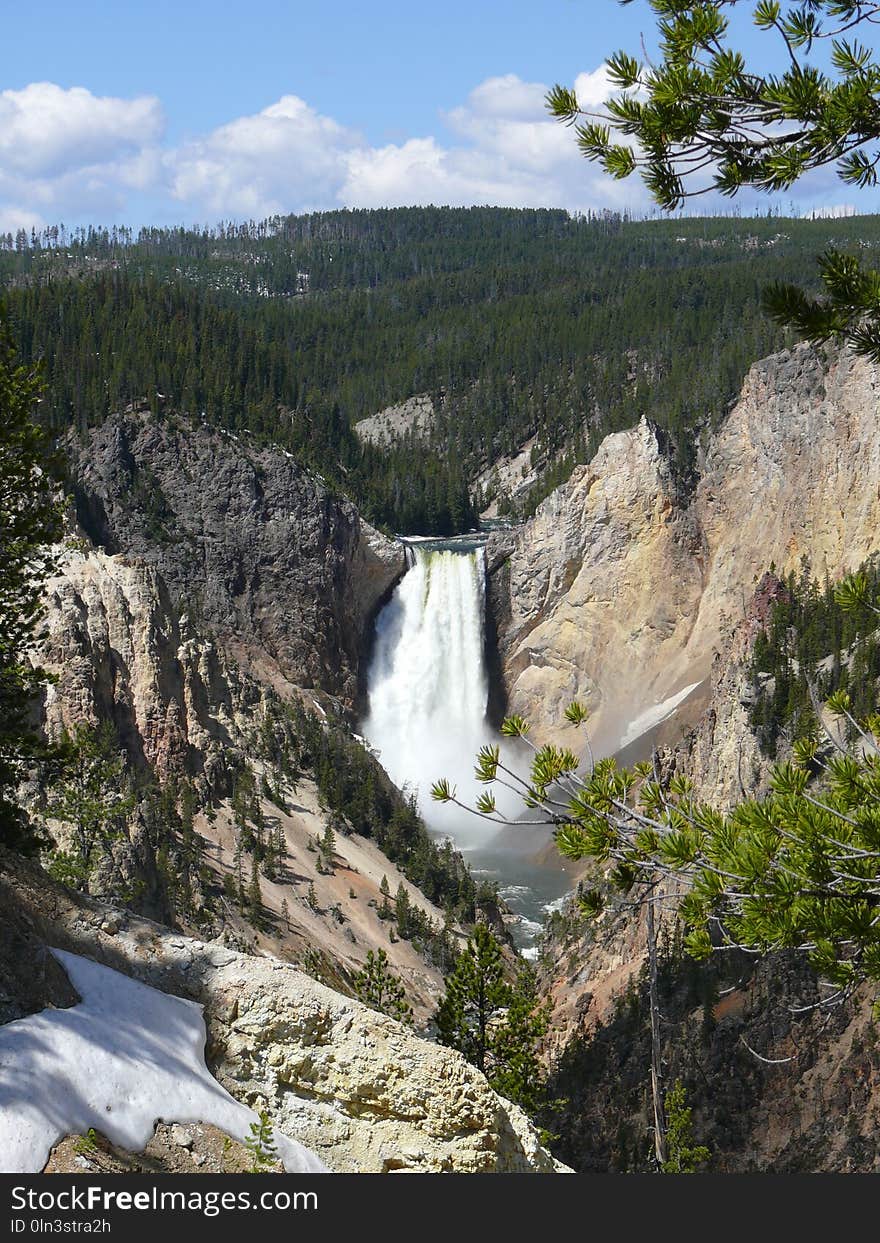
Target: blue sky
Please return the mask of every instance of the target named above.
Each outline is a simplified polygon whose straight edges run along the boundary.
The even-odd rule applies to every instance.
[[[37,8],[10,7],[3,16],[4,60],[0,78],[0,230],[49,223],[192,223],[322,208],[428,202],[492,202],[580,209],[627,206],[638,213],[650,206],[636,182],[613,184],[577,155],[569,133],[546,118],[542,94],[554,81],[576,84],[588,102],[600,102],[604,91],[603,60],[621,45],[636,51],[641,31],[650,37],[654,20],[644,1],[623,7],[614,0],[449,0],[438,6],[391,0],[337,0],[333,5],[265,0],[249,5],[202,0],[44,1]],[[826,172],[798,189],[796,210],[842,202],[872,209],[876,195],[858,196]],[[736,22],[741,46],[758,64],[769,63],[768,40],[752,29],[745,15]]]

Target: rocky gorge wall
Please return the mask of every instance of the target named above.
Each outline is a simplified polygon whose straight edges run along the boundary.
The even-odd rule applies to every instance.
[[[244,675],[216,642],[197,632],[186,614],[179,614],[159,573],[150,565],[122,554],[109,555],[74,537],[59,549],[56,572],[48,582],[36,656],[53,678],[44,698],[43,724],[52,736],[79,723],[110,723],[134,766],[152,768],[160,778],[190,774],[202,780],[207,794],[221,789],[228,765],[223,752],[240,745],[243,730],[260,705],[263,693],[258,682]]]
[[[95,865],[91,891],[111,896],[126,891],[134,908],[153,919],[193,926],[241,947],[298,961],[312,959],[343,988],[373,947],[383,946],[421,1021],[432,1012],[442,985],[442,974],[405,938],[389,941],[388,925],[376,915],[383,876],[393,895],[400,884],[439,929],[445,918],[371,841],[339,833],[335,869],[321,869],[312,846],[329,821],[308,765],[284,788],[285,808],[261,799],[263,820],[285,839],[286,861],[280,877],[261,879],[265,927],[256,929],[219,895],[234,874],[236,834],[227,802],[237,770],[250,766],[259,781],[278,779],[261,756],[257,733],[285,700],[295,700],[319,719],[325,714],[343,734],[364,636],[376,605],[404,567],[401,547],[364,525],[352,505],[334,498],[279,450],[258,449],[200,426],[190,434],[140,413],[113,418],[73,452],[69,471],[80,514],[105,547],[94,545],[81,526],[57,547],[54,573],[47,584],[33,658],[52,676],[40,706],[41,726],[53,738],[79,724],[110,725],[136,776],[148,780],[192,779],[198,809],[195,825],[202,854],[200,891],[193,911],[174,910],[163,851],[176,847],[172,829],[152,824],[140,805]],[[373,763],[375,788],[391,787],[383,772]],[[234,563],[246,568],[235,583],[229,576]]]
[[[79,523],[94,544],[109,555],[123,555],[157,571],[173,605],[199,629],[220,639],[243,663],[252,662],[261,676],[339,696],[349,706],[356,696],[358,663],[366,629],[380,600],[406,569],[403,548],[365,524],[352,504],[333,495],[320,479],[306,472],[288,453],[194,423],[155,418],[143,410],[113,415],[81,440],[71,435],[64,444]]]
[[[561,709],[573,698],[583,699],[593,712],[593,736],[605,752],[617,748],[628,723],[646,709],[709,677],[715,655],[724,654],[764,571],[773,563],[782,575],[808,557],[814,574],[836,576],[857,565],[877,546],[880,529],[880,421],[877,417],[879,373],[874,365],[845,351],[824,357],[803,345],[753,365],[738,400],[704,449],[698,483],[692,495],[682,495],[655,431],[644,419],[635,429],[606,437],[594,458],[542,504],[532,519],[516,532],[496,535],[489,553],[492,605],[498,630],[501,665],[510,710],[531,718],[538,738],[560,738]]]
[[[701,692],[681,712],[685,736],[661,752],[661,764],[693,779],[698,797],[722,808],[766,788],[770,767],[749,727],[751,646],[781,588],[779,579],[807,559],[813,575],[839,577],[877,550],[880,539],[880,431],[877,368],[845,351],[821,357],[803,346],[755,364],[727,418],[706,444],[696,489],[681,496],[655,434],[647,423],[605,440],[594,460],[545,503],[513,540],[495,542],[493,591],[510,709],[532,717],[539,737],[572,739],[556,727],[568,698],[583,697],[595,712],[592,731],[604,751],[614,750],[626,724],[647,707],[702,679]],[[667,949],[661,1000],[664,1074],[685,1081],[698,1141],[710,1145],[713,1171],[875,1170],[879,1167],[874,1121],[880,1108],[880,1060],[869,989],[830,1011],[802,1009],[818,1000],[815,975],[798,956],[775,955],[756,962],[697,964]],[[623,910],[592,925],[565,913],[541,953],[542,976],[555,1001],[554,1090],[569,1101],[554,1125],[565,1136],[560,1153],[579,1170],[642,1169],[650,1167],[649,1041],[643,921]],[[667,945],[676,937],[671,918],[660,936]]]
[[[55,677],[44,704],[44,723],[53,734],[77,721],[110,721],[135,766],[149,766],[161,777],[188,773],[202,778],[208,791],[217,790],[227,766],[224,751],[238,746],[270,690],[286,696],[304,691],[312,704],[329,694],[344,711],[355,704],[360,658],[376,607],[406,568],[403,547],[369,527],[349,502],[338,499],[280,449],[254,445],[200,424],[158,420],[143,410],[112,416],[82,439],[69,435],[65,447],[79,528],[59,547],[56,571],[49,582],[35,656]]]

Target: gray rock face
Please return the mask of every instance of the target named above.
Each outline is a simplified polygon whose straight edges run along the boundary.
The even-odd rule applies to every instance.
[[[122,553],[158,570],[177,608],[241,651],[236,653],[294,685],[322,690],[351,703],[356,693],[358,661],[365,629],[379,601],[405,569],[402,548],[366,526],[350,503],[339,499],[281,449],[260,447],[201,425],[158,421],[145,412],[114,415],[81,442],[71,437],[67,444],[79,521],[90,537],[110,554]]]
[[[417,442],[429,440],[436,423],[437,414],[431,395],[423,394],[410,398],[359,421],[354,429],[360,440],[382,447],[395,444],[409,435]]]

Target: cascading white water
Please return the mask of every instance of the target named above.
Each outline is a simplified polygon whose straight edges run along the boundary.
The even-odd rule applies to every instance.
[[[409,545],[411,566],[377,620],[375,647],[368,675],[368,716],[362,726],[365,737],[379,753],[380,761],[397,785],[414,791],[423,815],[433,827],[452,834],[457,839],[484,840],[491,828],[476,818],[457,816],[453,825],[449,810],[431,802],[430,787],[440,777],[447,777],[470,806],[481,789],[473,778],[474,761],[480,746],[497,739],[485,721],[488,687],[484,653],[485,569],[483,548],[454,549]]]
[[[522,922],[512,928],[518,943],[530,953],[542,917],[571,885],[563,870],[531,855],[546,846],[548,833],[525,825],[502,830],[463,810],[431,801],[430,788],[439,777],[447,777],[465,806],[472,807],[484,788],[472,776],[476,754],[484,744],[500,745],[503,763],[514,772],[528,772],[527,759],[491,728],[485,718],[488,696],[488,679],[485,660],[485,565],[483,549],[464,539],[451,546],[431,541],[406,548],[410,567],[377,620],[374,650],[367,678],[368,715],[360,728],[396,785],[414,792],[428,826],[454,840],[478,875],[499,883],[499,892]],[[496,784],[491,788],[502,816],[512,819],[524,814],[520,795]]]

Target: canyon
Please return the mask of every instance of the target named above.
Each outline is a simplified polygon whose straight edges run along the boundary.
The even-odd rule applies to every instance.
[[[615,753],[640,720],[670,768],[689,774],[704,799],[722,807],[761,787],[768,772],[748,725],[743,668],[765,603],[765,571],[799,571],[805,556],[813,573],[835,579],[876,551],[880,521],[880,444],[877,367],[844,351],[821,354],[801,346],[753,365],[737,401],[701,445],[696,481],[679,478],[660,431],[647,420],[613,435],[518,527],[491,531],[485,545],[485,602],[494,698],[531,721],[535,741],[573,742],[562,715],[570,699],[584,700],[597,752]],[[109,722],[134,769],[191,781],[214,812],[195,821],[215,878],[233,869],[232,789],[239,764],[270,775],[255,746],[254,724],[287,700],[330,722],[357,746],[376,616],[411,574],[402,543],[381,533],[281,449],[134,407],[66,443],[72,508],[34,655],[55,678],[39,711],[50,736],[81,722]],[[195,926],[168,931],[154,844],[143,825],[116,852],[115,867],[141,887],[133,910],[122,911],[100,896],[75,901],[35,872],[4,861],[6,908],[32,961],[45,964],[47,996],[69,1006],[70,990],[44,953],[49,945],[79,953],[205,1007],[209,1067],[234,1098],[271,1111],[281,1127],[338,1170],[559,1170],[526,1119],[461,1059],[342,995],[370,949],[382,947],[405,985],[423,1030],[443,986],[440,970],[376,918],[383,878],[440,926],[445,915],[372,840],[356,833],[337,833],[338,867],[323,875],[309,847],[329,820],[314,773],[306,771],[280,811],[265,799],[262,810],[280,823],[297,886],[263,885],[273,929],[255,933],[231,915],[215,941]],[[787,1013],[814,987],[800,966],[770,962],[734,978],[703,982],[733,990],[723,1004],[693,980],[669,982],[670,1064],[711,1083],[739,1073],[747,1084],[741,1121],[732,1126],[736,1092],[696,1098],[696,1117],[710,1132],[723,1168],[875,1168],[865,1138],[880,1101],[880,1084],[864,996],[828,1026]],[[638,993],[645,939],[635,920],[621,916],[589,931],[572,920],[543,947],[540,968],[556,1007],[548,1054],[560,1092],[571,1100],[561,1156],[576,1168],[606,1168],[614,1148],[634,1150],[643,1114],[638,1037],[620,1009]],[[9,1021],[40,1009],[33,983],[18,975],[2,1005]],[[796,1066],[769,1070],[750,1063],[742,1039],[777,1057],[798,1049]],[[596,1084],[613,1070],[627,1086],[617,1106]],[[840,1139],[841,1115],[862,1101],[864,1122]],[[324,982],[303,972],[318,954]],[[389,781],[367,750],[372,781]],[[39,913],[44,886],[51,916]],[[712,1026],[702,1047],[693,1033]]]

